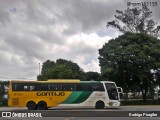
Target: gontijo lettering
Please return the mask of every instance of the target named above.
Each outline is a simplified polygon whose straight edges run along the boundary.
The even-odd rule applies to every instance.
[[[65,94],[65,92],[37,92],[37,96],[64,96]]]

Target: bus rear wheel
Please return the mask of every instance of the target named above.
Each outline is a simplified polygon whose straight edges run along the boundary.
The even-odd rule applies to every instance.
[[[26,106],[28,109],[29,110],[35,110],[37,107],[36,103],[33,101],[29,101]]]
[[[97,101],[95,107],[97,109],[103,109],[105,105],[103,101]]]
[[[47,103],[45,101],[42,101],[38,102],[38,108],[39,110],[43,110],[47,109]]]

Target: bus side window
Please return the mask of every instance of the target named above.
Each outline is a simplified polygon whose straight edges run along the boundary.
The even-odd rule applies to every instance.
[[[68,83],[69,84],[65,83],[67,84],[63,84],[63,90],[66,91],[75,91],[76,86],[74,85],[76,84],[72,84]]]
[[[23,84],[17,84],[16,89],[16,91],[23,91]]]
[[[16,84],[14,82],[12,85],[12,91],[16,91]]]
[[[54,84],[49,84],[49,90],[57,91],[61,91],[62,89],[62,85],[58,83],[52,83]]]
[[[91,84],[89,83],[79,83],[77,84],[76,85],[76,91],[92,91],[91,88]]]
[[[24,90],[23,85],[24,84],[19,83],[15,83],[13,84],[12,85],[12,90],[15,91],[23,91]]]
[[[102,83],[92,83],[92,91],[104,91],[104,87]]]
[[[23,90],[26,91],[34,91],[35,89],[35,84],[23,84]]]
[[[35,90],[40,91],[48,91],[49,89],[49,84],[43,84],[39,83],[41,84],[37,84]]]
[[[34,91],[35,90],[35,86],[30,86],[30,91]]]
[[[26,86],[24,86],[24,91],[28,91],[29,90],[29,86],[24,85]]]

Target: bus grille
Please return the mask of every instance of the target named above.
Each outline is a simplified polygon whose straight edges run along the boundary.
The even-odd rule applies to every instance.
[[[18,105],[19,103],[19,99],[17,98],[13,98],[12,104],[14,105]]]

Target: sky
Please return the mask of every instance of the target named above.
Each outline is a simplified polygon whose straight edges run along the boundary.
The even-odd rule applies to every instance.
[[[83,0],[0,0],[0,67],[0,80],[21,79],[36,79],[39,72],[39,64],[42,69],[42,64],[47,60],[55,61],[60,58],[72,61],[76,63],[86,72],[91,71],[100,72],[99,62],[98,57],[98,49],[102,48],[102,46],[110,40],[119,36],[120,32],[113,28],[106,28],[107,22],[113,20],[116,10],[123,10],[127,8],[127,3],[129,2],[138,3],[138,0]],[[159,7],[155,7],[151,6],[153,10],[153,15],[156,20],[159,20],[159,14],[160,10]],[[160,4],[158,1],[158,6]]]

